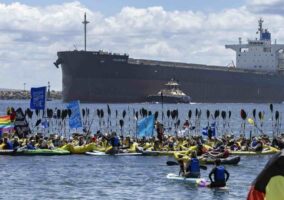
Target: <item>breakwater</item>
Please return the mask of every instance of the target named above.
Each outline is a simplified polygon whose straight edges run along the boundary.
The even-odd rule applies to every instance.
[[[26,100],[30,99],[30,91],[25,90],[21,90],[5,89],[0,89],[0,100]],[[48,98],[52,99],[56,99],[58,100],[62,99],[62,92],[60,91],[56,91],[52,90],[51,92],[50,90],[50,96]]]

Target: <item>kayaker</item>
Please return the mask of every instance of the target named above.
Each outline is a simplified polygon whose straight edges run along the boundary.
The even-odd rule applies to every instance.
[[[7,137],[4,137],[4,144],[3,149],[8,150],[9,150],[13,149],[13,145],[12,144]]]
[[[112,154],[117,154],[119,152],[120,142],[120,141],[116,133],[114,132],[113,131],[110,139],[110,143],[112,147],[109,152],[105,152],[107,153]]]
[[[163,141],[164,133],[164,129],[163,124],[157,121],[156,127],[157,137],[161,143]]]
[[[27,145],[26,148],[29,150],[35,150],[36,149],[35,144],[35,140],[31,140]]]
[[[204,147],[202,143],[198,143],[197,146],[197,153],[196,151],[197,155],[197,156],[201,156],[206,153],[208,152],[206,148]]]
[[[229,149],[227,149],[223,146],[221,146],[217,149],[219,150],[215,150],[211,152],[208,152],[209,156],[217,158],[228,158],[230,154],[228,150]]]
[[[13,149],[16,149],[20,147],[19,139],[16,135],[13,140]]]
[[[184,177],[189,178],[199,178],[200,176],[200,164],[195,151],[194,150],[191,154],[191,158],[187,163],[186,165]]]
[[[252,142],[251,143],[251,150],[255,151],[256,152],[261,152],[263,149],[263,145],[261,141],[257,138],[254,138]]]
[[[230,175],[226,169],[222,166],[219,164],[221,164],[221,160],[220,159],[216,159],[215,162],[215,166],[211,171],[209,175],[209,178],[211,182],[210,187],[225,187]],[[212,175],[214,175],[214,182],[212,179]],[[226,178],[225,176],[226,174]]]

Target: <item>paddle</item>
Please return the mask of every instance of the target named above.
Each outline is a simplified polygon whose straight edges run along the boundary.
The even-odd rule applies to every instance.
[[[263,135],[264,133],[257,125],[252,118],[248,118],[248,120],[247,120],[249,124],[254,125],[252,126],[256,127]]]
[[[178,165],[180,164],[174,161],[167,161],[167,165],[170,166]],[[200,165],[200,169],[207,170],[207,166]]]

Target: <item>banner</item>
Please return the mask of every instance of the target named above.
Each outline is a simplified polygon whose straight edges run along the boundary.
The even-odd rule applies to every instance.
[[[153,136],[154,126],[154,115],[151,115],[138,121],[137,126],[137,136],[140,137],[151,137]]]
[[[46,97],[46,87],[40,87],[38,88],[31,88],[31,95],[30,108],[32,109],[43,110],[45,109]]]
[[[69,127],[72,128],[78,128],[82,127],[82,123],[80,109],[80,102],[78,101],[72,101],[74,102],[70,102],[67,106],[67,108],[71,110],[71,115],[69,119]]]
[[[15,131],[19,138],[21,138],[26,137],[29,133],[30,135],[31,131],[29,127],[29,125],[26,120],[23,112],[21,108],[18,108],[16,111],[16,117],[14,123],[14,127]]]

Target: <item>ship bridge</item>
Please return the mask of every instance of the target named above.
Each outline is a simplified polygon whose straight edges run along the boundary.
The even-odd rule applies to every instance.
[[[239,38],[239,44],[229,45],[225,45],[226,48],[234,50],[236,53],[236,68],[264,71],[273,71],[273,72],[277,71],[284,70],[284,44],[275,44],[271,43],[271,33],[267,29],[263,29],[262,25],[264,21],[261,18],[259,21],[259,28],[257,33],[259,33],[259,37],[254,40],[248,40],[248,44],[242,44],[242,40],[243,39]]]

